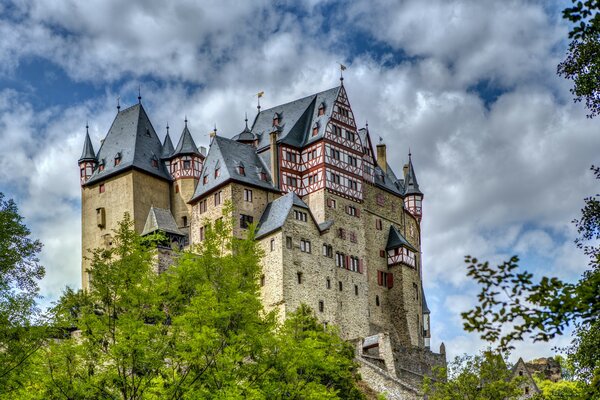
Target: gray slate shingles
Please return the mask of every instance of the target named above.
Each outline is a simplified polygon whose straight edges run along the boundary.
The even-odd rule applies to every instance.
[[[174,218],[172,215],[170,210],[154,207],[152,206],[150,210],[141,236],[159,231],[182,236],[185,235],[178,228]]]
[[[386,251],[388,250],[395,249],[401,247],[405,247],[415,252],[418,252],[404,237],[396,228],[394,225],[390,225],[390,231],[389,229],[388,239],[386,247]]]
[[[290,192],[285,195],[269,203],[262,215],[259,223],[257,229],[256,237],[259,238],[265,236],[274,231],[282,227],[286,220],[293,206],[299,207],[309,210],[309,208],[294,192]]]
[[[251,185],[270,190],[274,190],[268,169],[260,159],[254,147],[229,139],[218,136],[215,136],[212,142],[205,160],[202,171],[202,175],[192,199],[193,200],[211,191],[229,180]],[[240,163],[244,166],[245,174],[241,175],[238,170]],[[267,177],[266,181],[260,179],[260,172],[265,171]],[[215,170],[219,168],[219,176],[215,178]]]
[[[79,160],[78,159],[79,162],[88,161],[94,161],[96,160],[96,156],[93,147],[89,134],[90,133],[86,131],[86,135],[83,148],[82,154]]]
[[[162,154],[161,158],[166,159],[170,158],[170,157],[174,152],[174,147],[172,141],[168,132],[167,133],[163,143],[163,147]]]
[[[116,173],[132,168],[136,168],[157,177],[170,181],[172,179],[160,161],[157,168],[152,165],[153,158],[159,159],[162,153],[162,145],[142,105],[137,104],[122,111],[118,112],[104,141],[98,152],[97,159],[99,163],[104,162],[105,167],[103,172],[97,168],[85,185],[92,184]],[[118,153],[121,158],[119,165],[115,165],[114,159]]]
[[[198,149],[188,128],[186,123],[178,143],[173,153],[173,156],[178,155],[190,154],[201,155],[200,151]]]

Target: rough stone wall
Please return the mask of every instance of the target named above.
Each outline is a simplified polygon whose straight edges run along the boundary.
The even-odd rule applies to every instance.
[[[304,303],[311,307],[320,321],[338,326],[342,337],[348,339],[367,336],[368,330],[368,320],[367,307],[368,291],[366,275],[341,268],[335,266],[335,252],[333,258],[323,255],[322,247],[324,243],[334,243],[334,228],[322,235],[310,217],[307,222],[295,220],[292,211],[282,229],[283,263],[283,291],[286,313],[294,311],[300,304]],[[301,239],[309,240],[311,244],[311,252],[302,252],[300,248]],[[292,238],[292,248],[288,249],[285,242],[288,236]],[[319,308],[319,301],[323,301],[323,312]],[[334,244],[334,252],[342,247]],[[301,283],[298,283],[298,273],[301,273]],[[328,288],[327,282],[328,278],[330,283]]]
[[[86,271],[90,266],[90,260],[85,258],[91,255],[89,250],[105,246],[112,241],[113,229],[116,229],[118,222],[123,219],[123,214],[127,211],[133,218],[133,187],[132,170],[124,174],[112,177],[103,182],[97,183],[93,185],[82,187],[82,258],[82,288],[86,289],[89,288],[89,282],[88,275]],[[97,226],[97,208],[104,208],[105,212],[105,227],[101,228]],[[104,193],[99,193],[100,184],[104,184]]]
[[[522,399],[528,399],[541,392],[537,387],[524,362],[520,359],[515,366],[513,370],[513,377],[523,379],[519,386],[522,391],[522,394],[517,398]]]
[[[203,227],[209,223],[214,223],[219,218],[223,217],[223,207],[226,201],[232,201],[232,184],[227,184],[208,194],[200,200],[207,199],[207,211],[203,213],[200,213],[200,201],[196,201],[192,206],[191,224],[190,233],[190,242],[192,246],[200,243],[200,228]],[[214,194],[221,191],[221,203],[216,206],[214,202]]]
[[[86,271],[90,266],[90,261],[84,257],[91,255],[88,250],[111,245],[114,232],[126,212],[130,214],[133,219],[136,232],[141,234],[151,205],[168,209],[170,205],[169,196],[169,186],[167,182],[135,170],[131,170],[90,186],[82,187],[82,257],[82,288],[87,289],[89,285],[89,279]],[[105,228],[98,227],[96,216],[98,208],[105,208]],[[99,192],[100,184],[104,184],[104,193]]]
[[[243,185],[238,183],[231,183],[231,198],[233,206],[234,230],[234,235],[239,237],[245,235],[247,230],[240,227],[240,214],[248,215],[253,217],[253,223],[258,224],[260,218],[269,202],[275,200],[279,195],[265,190]],[[252,190],[252,200],[251,202],[244,200],[244,190]]]
[[[370,292],[369,301],[369,308],[371,328],[370,334],[376,334],[383,331],[389,331],[394,343],[406,346],[423,346],[421,298],[415,299],[413,284],[420,288],[421,284],[421,274],[419,268],[414,269],[403,265],[398,265],[388,268],[387,263],[387,254],[382,258],[380,252],[386,248],[390,225],[395,225],[404,236],[416,249],[420,249],[419,236],[419,226],[417,222],[402,206],[402,200],[398,197],[375,186],[364,184],[364,229],[366,240],[366,257],[369,261],[368,274]],[[391,289],[378,285],[378,270],[394,274],[394,285]],[[382,222],[382,230],[377,229],[377,222],[380,218]],[[420,261],[420,254],[417,254],[417,266]],[[379,200],[383,198],[383,205]],[[379,298],[379,307],[376,303]]]
[[[178,227],[184,231],[190,226],[191,220],[192,206],[187,203],[193,196],[198,180],[194,178],[182,178],[172,183],[170,192],[171,198],[171,208],[172,214]],[[184,226],[184,216],[187,220],[187,226]]]
[[[445,367],[446,363],[445,354],[434,353],[426,348],[410,346],[411,347],[395,347],[393,350],[393,358],[397,377],[406,382],[410,382],[418,388],[422,383],[424,376],[431,375],[433,368],[438,367]]]
[[[261,299],[266,310],[268,311],[277,310],[280,322],[283,322],[285,315],[285,303],[283,293],[283,270],[284,266],[283,257],[283,249],[285,245],[285,238],[280,230],[260,239],[259,244],[265,254],[262,260],[262,272],[264,285],[261,286]],[[271,241],[273,241],[273,246],[271,249]]]
[[[133,193],[134,220],[134,224],[136,232],[141,233],[143,229],[150,210],[152,206],[165,209],[170,209],[170,186],[168,182],[164,180],[156,178],[150,175],[134,170],[132,173],[133,188],[132,195]]]
[[[553,358],[549,357],[547,358],[543,358],[535,359],[526,363],[527,368],[532,374],[539,373],[546,379],[556,382],[562,379],[562,373],[560,364]]]

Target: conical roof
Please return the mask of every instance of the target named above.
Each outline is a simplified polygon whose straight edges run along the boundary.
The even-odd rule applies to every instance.
[[[159,208],[152,206],[147,217],[144,228],[142,232],[142,236],[158,231],[160,231],[177,235],[184,236],[184,234],[180,231],[170,210],[166,209]]]
[[[245,122],[245,126],[244,130],[237,135],[232,138],[232,140],[235,140],[241,142],[252,142],[257,138],[255,134],[252,133],[248,126],[248,120],[246,116]]]
[[[169,158],[174,152],[174,147],[169,134],[167,131],[167,133],[162,146],[162,153],[161,158]]]
[[[109,130],[97,155],[98,162],[105,162],[105,168],[101,171],[97,168],[85,185],[89,185],[113,175],[132,168],[142,170],[151,175],[170,181],[172,179],[161,162],[154,166],[153,160],[162,154],[162,145],[141,103],[118,112]],[[114,162],[118,157],[119,163]]]
[[[422,195],[424,194],[420,191],[411,158],[411,156],[409,153],[409,159],[408,170],[405,177],[405,195]]]
[[[84,161],[95,161],[96,157],[90,137],[86,126],[86,133],[82,154],[79,160],[78,160],[80,163]]]
[[[415,252],[418,252],[404,237],[396,228],[394,225],[391,225],[389,230],[388,241],[386,246],[386,250],[395,249],[401,247],[405,247]]]
[[[176,148],[173,153],[173,157],[175,155],[192,154],[201,155],[187,126],[187,121],[182,133]]]

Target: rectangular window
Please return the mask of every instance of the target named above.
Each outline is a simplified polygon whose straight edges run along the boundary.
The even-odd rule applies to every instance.
[[[320,300],[319,303],[319,311],[322,312],[324,311],[324,301]]]
[[[346,239],[346,232],[344,228],[339,228],[338,231],[338,238],[340,238],[344,240]]]
[[[300,221],[305,222],[307,221],[307,213],[296,210],[294,210],[294,215],[295,219]]]
[[[248,215],[240,214],[240,228],[247,229],[249,225],[253,222],[253,217]]]
[[[323,246],[322,250],[323,252],[323,256],[327,256],[328,254],[328,248],[327,244],[324,243]]]
[[[261,287],[265,285],[265,275],[261,275],[260,280],[260,285]]]
[[[354,287],[355,295],[358,296],[358,285],[355,284]]]
[[[326,281],[326,287],[327,289],[331,289],[331,282],[330,278],[327,278]]]
[[[311,243],[310,241],[305,239],[301,239],[300,248],[302,252],[311,253]]]
[[[377,220],[376,218],[376,229],[378,230],[382,230],[382,220],[378,218]]]
[[[105,186],[104,184],[100,184],[99,187],[99,193],[104,193],[105,191]]]
[[[349,232],[349,240],[353,243],[357,243],[357,237],[355,232]]]
[[[183,168],[186,169],[190,169],[191,167],[191,161],[189,160],[184,160],[183,163]]]
[[[270,251],[274,251],[275,247],[275,240],[274,238],[270,240]]]
[[[302,284],[302,272],[297,272],[297,282],[298,284]]]
[[[328,199],[327,202],[328,207],[331,208],[335,209],[336,207],[336,200],[334,199]]]
[[[338,283],[339,291],[343,291],[343,285],[342,281],[338,281]]]
[[[188,226],[187,222],[188,224],[187,218],[188,217],[184,216],[182,218],[183,227],[187,227]]]
[[[216,168],[214,172],[214,177],[217,178],[220,176],[220,168]]]
[[[221,197],[222,191],[218,191],[218,192],[214,194],[214,205],[217,206],[221,204]]]
[[[292,249],[292,237],[288,236],[286,238],[286,248],[288,249]]]
[[[203,185],[206,185],[208,182],[208,177],[206,174],[203,178]]]
[[[393,288],[393,275],[390,271],[390,273],[382,271],[378,271],[378,285],[381,286],[385,287],[389,289]]]
[[[199,232],[199,241],[203,241],[205,238],[205,227],[203,226],[204,227],[200,227]]]
[[[379,206],[383,206],[385,205],[385,201],[384,196],[382,193],[378,193],[376,197],[376,201]]]
[[[250,189],[244,189],[244,201],[248,202],[252,202],[252,190]]]
[[[352,206],[347,206],[346,210],[347,214],[351,215],[352,216],[357,216],[357,211],[356,207]]]

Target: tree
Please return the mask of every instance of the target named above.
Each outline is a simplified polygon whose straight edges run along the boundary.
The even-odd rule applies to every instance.
[[[481,262],[467,255],[468,273],[482,288],[478,296],[479,304],[474,309],[462,314],[465,330],[479,332],[484,340],[499,343],[499,349],[512,349],[514,341],[519,341],[529,337],[535,341],[547,341],[556,336],[561,335],[568,326],[576,325],[573,342],[569,350],[569,359],[573,365],[577,376],[585,383],[591,384],[586,398],[600,398],[600,294],[600,247],[596,245],[600,235],[600,195],[586,197],[581,219],[574,221],[579,234],[576,243],[590,258],[589,268],[577,283],[568,283],[555,278],[542,277],[539,282],[534,283],[532,274],[526,271],[519,271],[518,257],[514,256],[508,261],[494,267],[487,262]],[[600,168],[592,167],[596,179],[600,179]]]
[[[49,342],[38,354],[30,373],[31,379],[19,394],[22,398],[43,399],[128,399],[295,398],[362,398],[355,385],[357,378],[352,346],[342,341],[336,333],[322,327],[308,308],[303,307],[280,327],[274,313],[266,313],[259,298],[260,252],[251,228],[248,238],[238,239],[232,236],[232,221],[229,217],[207,225],[205,240],[191,252],[177,253],[172,266],[159,275],[155,271],[153,261],[156,245],[165,242],[162,237],[142,238],[133,232],[131,219],[126,216],[115,235],[115,248],[93,251],[91,267],[92,284],[88,292],[66,291],[54,310],[53,335],[63,339]]]
[[[586,387],[580,382],[566,380],[562,380],[557,382],[553,382],[549,380],[542,380],[534,377],[537,385],[541,392],[542,393],[534,398],[537,400],[562,400],[585,399]]]
[[[573,6],[566,8],[563,12],[563,17],[575,24],[568,36],[572,41],[568,47],[566,59],[557,66],[557,74],[574,81],[574,86],[571,90],[576,103],[584,100],[589,111],[588,117],[592,118],[600,113],[600,3],[596,0],[588,0],[584,1],[572,0]]]
[[[429,400],[462,400],[466,399],[477,400],[505,400],[516,399],[523,393],[520,388],[521,378],[513,378],[511,371],[500,354],[488,350],[478,355],[472,356],[465,355],[461,357],[456,357],[447,370],[439,367],[434,373],[434,379],[426,377],[424,385],[424,392]]]
[[[4,195],[0,192],[0,394],[8,393],[19,385],[25,365],[38,348],[40,344],[39,329],[34,326],[35,318],[39,315],[39,311],[36,307],[36,300],[38,292],[38,282],[44,275],[44,269],[39,263],[37,256],[42,247],[40,241],[30,239],[30,232],[23,222],[23,218],[19,215],[17,207],[13,200],[4,200]]]

